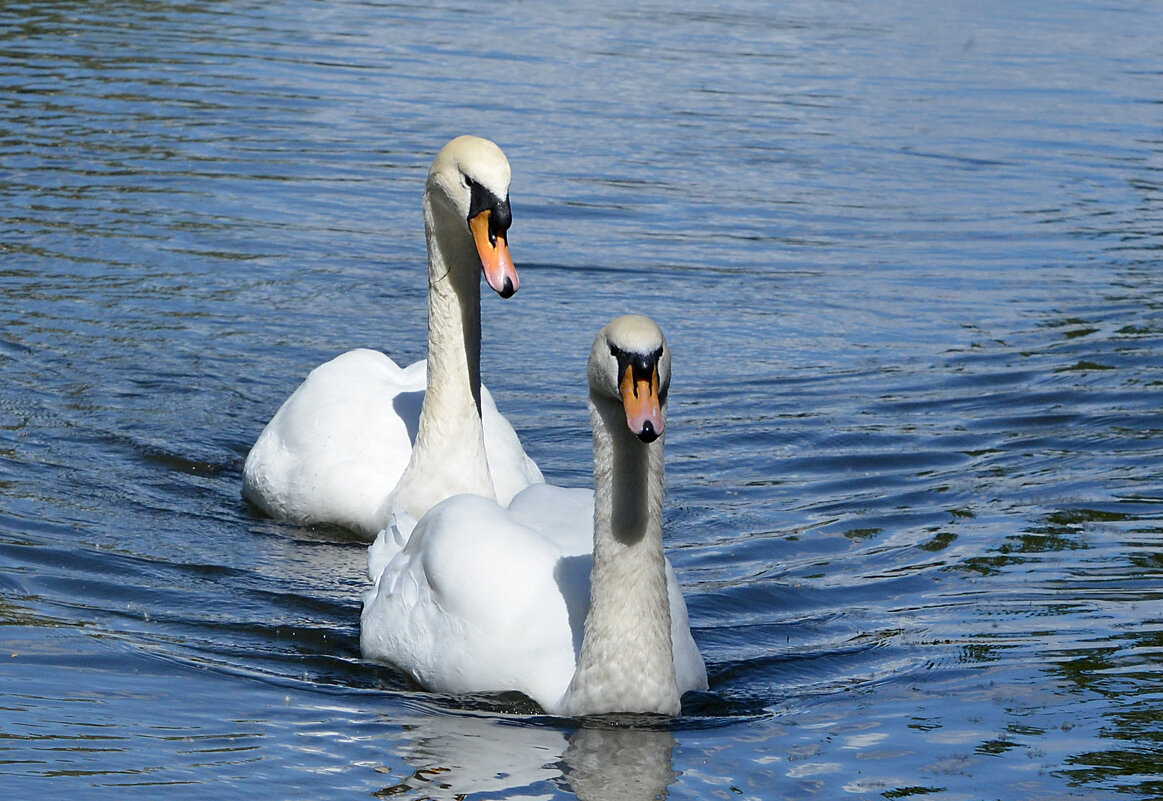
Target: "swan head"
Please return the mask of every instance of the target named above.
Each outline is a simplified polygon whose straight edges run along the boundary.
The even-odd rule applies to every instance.
[[[501,149],[493,141],[473,136],[460,136],[447,143],[436,156],[430,169],[427,182],[427,192],[430,198],[442,202],[464,226],[464,230],[473,240],[485,278],[491,288],[505,298],[511,297],[519,287],[519,280],[507,243],[507,232],[511,223],[509,192],[511,173],[509,162]]]
[[[651,318],[639,315],[628,315],[616,319],[605,326],[596,337],[588,363],[588,375],[591,393],[617,401],[624,407],[628,429],[646,444],[655,441],[665,431],[665,411],[670,379],[671,356],[661,329]]]

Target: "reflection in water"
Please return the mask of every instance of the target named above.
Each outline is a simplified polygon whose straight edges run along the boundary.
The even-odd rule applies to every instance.
[[[672,753],[677,743],[671,731],[628,728],[586,728],[574,732],[564,755],[566,780],[576,796],[584,801],[645,801],[667,798],[669,787],[679,775],[673,770]]]
[[[412,769],[408,777],[386,786],[376,794],[382,797],[394,797],[411,791],[430,798],[455,799],[478,795],[492,795],[508,799],[544,798],[552,794],[552,781],[561,775],[557,764],[566,745],[565,733],[557,729],[535,724],[528,725],[500,718],[463,714],[432,714],[405,726],[405,740],[393,744],[397,754]]]
[[[393,797],[414,793],[427,798],[456,799],[485,796],[512,799],[544,798],[555,794],[555,788],[566,786],[583,801],[647,801],[666,797],[669,787],[679,775],[672,765],[672,753],[678,742],[669,730],[635,727],[631,718],[614,717],[591,720],[571,734],[540,721],[461,714],[435,714],[406,726],[409,742],[396,753],[410,767],[406,777],[382,788],[376,796]],[[645,726],[658,722],[650,718]]]

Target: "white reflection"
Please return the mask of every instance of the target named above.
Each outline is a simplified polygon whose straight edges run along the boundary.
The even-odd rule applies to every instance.
[[[578,798],[584,801],[634,801],[666,798],[669,787],[679,775],[672,768],[672,752],[677,742],[671,732],[662,730],[582,728],[573,735],[564,755],[567,782]]]
[[[668,788],[679,775],[672,768],[672,753],[677,741],[669,731],[605,727],[583,728],[571,734],[560,729],[519,720],[467,714],[449,715],[429,714],[405,726],[405,739],[394,743],[397,755],[410,766],[410,774],[394,770],[385,777],[384,796],[408,798],[412,792],[433,799],[455,799],[467,797],[497,797],[513,801],[558,798],[563,784],[585,801],[644,801],[667,797]]]
[[[566,745],[566,732],[549,727],[522,724],[500,718],[468,714],[458,715],[429,714],[419,717],[406,727],[405,741],[394,743],[397,754],[414,769],[409,777],[398,777],[388,790],[390,796],[411,797],[405,794],[408,789],[421,792],[426,799],[453,799],[491,794],[515,801],[553,798],[555,783],[561,776],[559,764]]]

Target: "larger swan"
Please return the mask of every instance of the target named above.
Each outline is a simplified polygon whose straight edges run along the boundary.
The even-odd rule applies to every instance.
[[[593,425],[595,486],[591,516],[578,513],[590,506],[589,492],[536,485],[519,494],[508,509],[479,496],[454,496],[432,508],[417,524],[405,546],[375,576],[375,586],[365,594],[361,622],[361,648],[365,658],[394,664],[430,690],[458,693],[519,690],[552,714],[580,715],[619,712],[678,714],[682,692],[707,688],[705,665],[690,632],[685,602],[662,545],[663,441],[671,357],[660,328],[649,318],[633,315],[612,321],[596,337],[588,363],[590,416]],[[391,544],[383,534],[370,549],[369,566],[374,574],[381,565],[376,551]]]
[[[436,156],[429,172],[423,202],[429,266],[428,358],[403,369],[382,353],[365,349],[349,351],[314,369],[272,418],[247,456],[243,476],[243,495],[274,518],[302,524],[326,523],[346,527],[372,539],[396,513],[408,520],[417,519],[442,498],[468,492],[506,503],[520,490],[543,479],[538,468],[525,454],[516,435],[480,382],[480,274],[501,297],[510,297],[520,285],[508,248],[510,166],[502,150],[491,141],[465,135],[449,142]]]

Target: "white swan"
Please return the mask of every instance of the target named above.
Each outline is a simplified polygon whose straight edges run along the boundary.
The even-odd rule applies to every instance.
[[[429,264],[428,359],[402,369],[381,352],[364,349],[349,351],[314,369],[272,418],[247,456],[243,477],[243,495],[273,518],[303,524],[329,523],[374,537],[397,511],[417,519],[442,498],[469,492],[506,503],[522,488],[543,480],[539,469],[525,454],[516,435],[480,382],[480,272],[503,298],[517,291],[519,280],[508,249],[510,165],[502,151],[491,141],[462,135],[440,150],[430,169],[423,200]]]
[[[385,531],[369,549],[369,566],[376,583],[365,595],[361,621],[361,647],[364,657],[396,665],[429,690],[457,693],[520,690],[552,714],[584,715],[611,712],[679,713],[682,692],[707,688],[705,665],[690,632],[685,602],[662,547],[663,435],[671,358],[660,329],[649,317],[631,316],[615,319],[598,334],[589,358],[590,408],[593,427],[595,493],[536,484],[519,494],[508,509],[479,496],[460,495],[436,505],[419,521],[403,549],[385,566],[377,551],[394,548]]]

